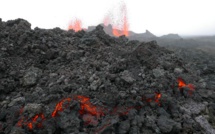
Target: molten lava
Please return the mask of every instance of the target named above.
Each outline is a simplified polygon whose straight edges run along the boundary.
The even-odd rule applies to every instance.
[[[57,117],[58,113],[63,111],[64,110],[68,107],[71,100],[74,100],[80,103],[80,108],[79,113],[83,118],[84,124],[86,125],[90,125],[97,126],[101,118],[100,117],[107,115],[113,115],[124,116],[128,114],[130,110],[135,109],[137,110],[142,108],[142,106],[137,105],[128,107],[118,106],[114,108],[110,108],[110,110],[106,109],[103,107],[99,107],[94,105],[90,102],[90,98],[85,96],[79,95],[77,95],[72,98],[69,97],[64,99],[57,103],[54,110],[51,114],[50,118],[54,118]],[[25,116],[24,116],[23,112],[23,108],[21,108],[20,113],[21,117],[19,121],[15,124],[19,127],[26,127],[30,130],[34,129],[35,128],[42,128],[42,124],[45,119],[46,119],[43,113],[37,114],[31,118],[30,119]],[[155,94],[153,97],[147,98],[143,96],[142,100],[146,102],[154,102],[158,104],[158,106],[162,106],[160,100],[162,96],[163,95],[159,92],[155,92]],[[183,87],[186,87],[190,89],[188,93],[191,95],[193,93],[194,87],[192,84],[186,84],[185,82],[182,78],[178,78],[178,87],[180,91]],[[100,131],[103,130],[106,126],[110,125],[110,122],[105,125],[96,131]]]
[[[35,115],[32,119],[32,121],[27,124],[28,127],[31,131],[33,128],[33,124],[37,123],[37,127],[40,128],[42,127],[42,122],[40,123],[38,123],[37,122],[38,118],[41,118],[43,122],[44,119],[45,121],[45,116],[42,114],[37,114],[39,115]]]
[[[178,78],[178,88],[180,89],[186,86],[186,85],[185,81],[181,78]]]
[[[53,117],[57,117],[56,116],[60,110],[62,112],[64,110],[63,103],[66,101],[70,102],[71,100],[71,98],[66,98],[62,100],[58,103],[57,104],[54,111],[53,111],[51,116]]]
[[[129,28],[127,16],[127,9],[125,4],[124,3],[121,7],[121,14],[119,22],[121,22],[117,25],[113,24],[113,28],[112,33],[114,36],[118,36],[117,37],[122,35],[129,36]]]
[[[122,35],[120,30],[119,30],[115,28],[114,29],[113,27],[112,32],[113,35],[118,37]]]
[[[103,116],[104,114],[101,109],[95,106],[90,102],[90,98],[83,96],[78,95],[77,98],[78,101],[80,101],[81,107],[81,109],[79,111],[80,114],[82,115],[86,113],[88,113],[97,117]]]
[[[117,24],[113,22],[115,21],[110,19],[112,17],[108,16],[105,17],[103,22],[106,27],[109,24],[113,25],[112,26],[112,34],[117,37],[122,36],[122,35],[129,36],[129,27],[127,13],[127,8],[125,4],[123,3],[120,8],[120,16],[117,17],[119,17],[117,21]]]
[[[159,106],[161,106],[161,104],[160,100],[162,96],[161,93],[157,92],[155,92],[155,95],[153,97],[149,98],[143,97],[142,100],[144,100],[149,103],[150,102],[154,102],[158,103]]]
[[[75,19],[74,23],[72,20],[70,23],[68,27],[68,30],[74,30],[76,32],[80,31],[81,29],[82,31],[82,24],[81,20],[77,19]]]
[[[179,77],[178,80],[178,89],[180,90],[184,87],[185,87],[189,88],[189,92],[188,92],[191,96],[194,90],[195,90],[194,85],[189,83],[190,84],[186,84],[184,80],[183,79]]]
[[[159,107],[161,105],[160,100],[162,95],[160,94],[162,93],[155,92],[155,102],[158,103]]]
[[[32,118],[29,122],[28,119],[23,118],[25,117],[20,117],[22,118],[18,121],[17,126],[20,127],[27,126],[29,130],[32,130],[34,125],[38,128],[41,128],[42,127],[42,123],[45,119],[45,118],[44,114],[40,113],[42,114],[38,114],[33,117]],[[37,123],[39,122],[37,122],[40,117],[41,121],[42,122]]]

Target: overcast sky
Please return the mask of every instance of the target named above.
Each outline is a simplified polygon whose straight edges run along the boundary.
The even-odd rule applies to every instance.
[[[48,28],[59,27],[63,29],[67,29],[68,23],[75,18],[79,18],[85,28],[90,25],[96,25],[103,22],[104,17],[108,14],[116,14],[118,8],[119,10],[122,1],[126,4],[128,17],[129,29],[133,31],[138,33],[145,32],[146,29],[158,36],[165,34],[172,33],[177,33],[181,35],[215,35],[215,0],[0,0],[0,17],[4,21],[19,18],[24,18],[32,24],[32,29],[36,26],[43,28]]]

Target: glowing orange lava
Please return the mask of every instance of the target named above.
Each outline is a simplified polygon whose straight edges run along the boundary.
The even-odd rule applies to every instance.
[[[79,114],[83,116],[85,125],[92,125],[97,126],[99,119],[101,119],[100,117],[107,115],[114,115],[123,116],[128,114],[130,110],[135,109],[137,110],[143,107],[141,106],[136,105],[127,107],[119,106],[113,108],[113,107],[108,110],[107,108],[101,107],[94,105],[90,102],[90,98],[82,95],[77,95],[72,98],[69,97],[62,100],[56,104],[55,108],[51,114],[52,115],[47,117],[51,118],[55,118],[59,115],[58,113],[63,111],[64,110],[68,107],[71,100],[74,100],[80,103],[80,107]],[[26,127],[30,130],[31,130],[35,128],[42,128],[42,124],[45,119],[46,119],[43,113],[39,113],[41,114],[36,114],[36,115],[29,119],[23,115],[17,123],[16,126],[21,127]],[[159,92],[155,92],[155,95],[154,95],[149,98],[147,98],[143,96],[142,100],[145,102],[154,102],[158,104],[158,106],[161,106],[161,100],[162,94]],[[192,94],[194,90],[194,86],[191,84],[186,84],[184,80],[182,78],[178,78],[178,89],[180,90],[184,87],[191,89],[187,92],[191,95]],[[102,127],[97,131],[100,131],[102,130],[107,126],[111,124],[107,122],[107,124]],[[22,107],[19,114],[23,114],[23,108]]]
[[[35,125],[39,128],[43,127],[42,126],[42,122],[46,119],[45,118],[44,114],[40,113],[42,114],[38,114],[33,117],[32,118],[29,122],[28,119],[23,118],[25,117],[20,117],[22,118],[18,121],[17,126],[19,127],[28,126],[26,127],[30,130],[32,130],[34,125]],[[41,121],[41,122],[37,123],[39,122],[37,122],[40,117]]]
[[[105,17],[103,22],[106,27],[109,24],[113,25],[112,26],[112,34],[117,37],[122,36],[122,35],[129,36],[129,27],[127,13],[127,8],[125,4],[126,3],[123,3],[120,8],[120,16],[116,16],[118,17],[117,21],[112,19],[111,18],[111,16],[107,16]],[[116,18],[117,17],[112,17],[112,18]],[[115,16],[117,15],[112,15]]]
[[[95,106],[90,102],[90,98],[83,96],[78,95],[77,98],[78,101],[80,101],[81,107],[80,111],[79,112],[81,115],[85,113],[88,113],[97,117],[103,116],[104,114],[101,109]]]
[[[72,30],[72,29],[76,32],[80,31],[81,29],[82,31],[82,24],[81,20],[77,19],[75,19],[74,23],[72,20],[70,23],[68,27],[68,30]]]
[[[40,118],[43,120],[41,121],[45,120],[45,118],[43,114],[37,114],[39,115],[35,115],[32,119],[32,121],[27,124],[28,127],[31,131],[33,128],[33,124],[35,124],[36,122],[37,124],[36,124],[38,128],[41,128],[42,127],[42,123],[38,123],[37,122],[37,119]]]
[[[71,100],[71,98],[66,98],[62,100],[58,103],[57,104],[54,111],[52,113],[52,117],[55,117],[58,113],[59,111],[63,111],[64,110],[63,103],[66,101],[70,102]]]
[[[17,123],[16,125],[19,127],[22,127],[24,121],[24,117],[21,117],[21,118]]]
[[[189,93],[191,96],[194,90],[195,90],[194,85],[189,83],[190,84],[186,84],[184,80],[183,79],[179,77],[178,80],[178,89],[180,90],[184,87],[186,87],[190,89],[188,93]]]
[[[161,105],[160,100],[162,95],[160,94],[162,93],[155,92],[155,102],[158,103],[159,107]]]
[[[127,8],[125,4],[122,4],[121,9],[121,15],[123,15],[119,17],[121,17],[119,21],[121,22],[117,25],[115,24],[113,24],[113,28],[112,33],[114,36],[118,36],[117,37],[122,35],[129,36],[129,28],[127,14]]]
[[[160,100],[162,96],[161,93],[157,92],[156,91],[154,97],[149,98],[145,98],[145,97],[141,99],[144,100],[149,103],[150,102],[154,102],[158,103],[159,106],[161,106]]]
[[[185,81],[181,78],[178,78],[178,88],[180,89],[186,86],[186,85]]]

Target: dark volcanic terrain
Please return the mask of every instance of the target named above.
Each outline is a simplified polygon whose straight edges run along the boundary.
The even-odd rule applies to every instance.
[[[151,134],[155,133],[160,134],[215,134],[215,76],[215,65],[213,55],[207,54],[203,50],[194,51],[191,49],[172,47],[165,48],[160,46],[156,41],[142,42],[135,40],[129,41],[124,35],[118,38],[112,37],[105,33],[101,24],[89,32],[82,31],[76,32],[72,30],[66,31],[56,28],[48,30],[39,28],[31,29],[31,24],[23,19],[19,19],[3,22],[0,20],[0,134]]]

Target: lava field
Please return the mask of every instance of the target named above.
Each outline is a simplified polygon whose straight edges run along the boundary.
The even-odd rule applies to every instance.
[[[98,25],[95,30],[88,32],[82,30],[76,32],[72,30],[67,31],[56,28],[47,30],[38,28],[31,29],[31,24],[25,20],[19,19],[3,22],[0,18],[0,134],[155,134],[215,134],[215,92],[212,79],[215,80],[215,72],[209,67],[196,66],[193,60],[186,51],[176,52],[160,46],[155,41],[147,42],[142,42],[135,40],[128,40],[126,36],[112,37],[105,33],[102,26]],[[187,54],[189,58],[182,58]]]

